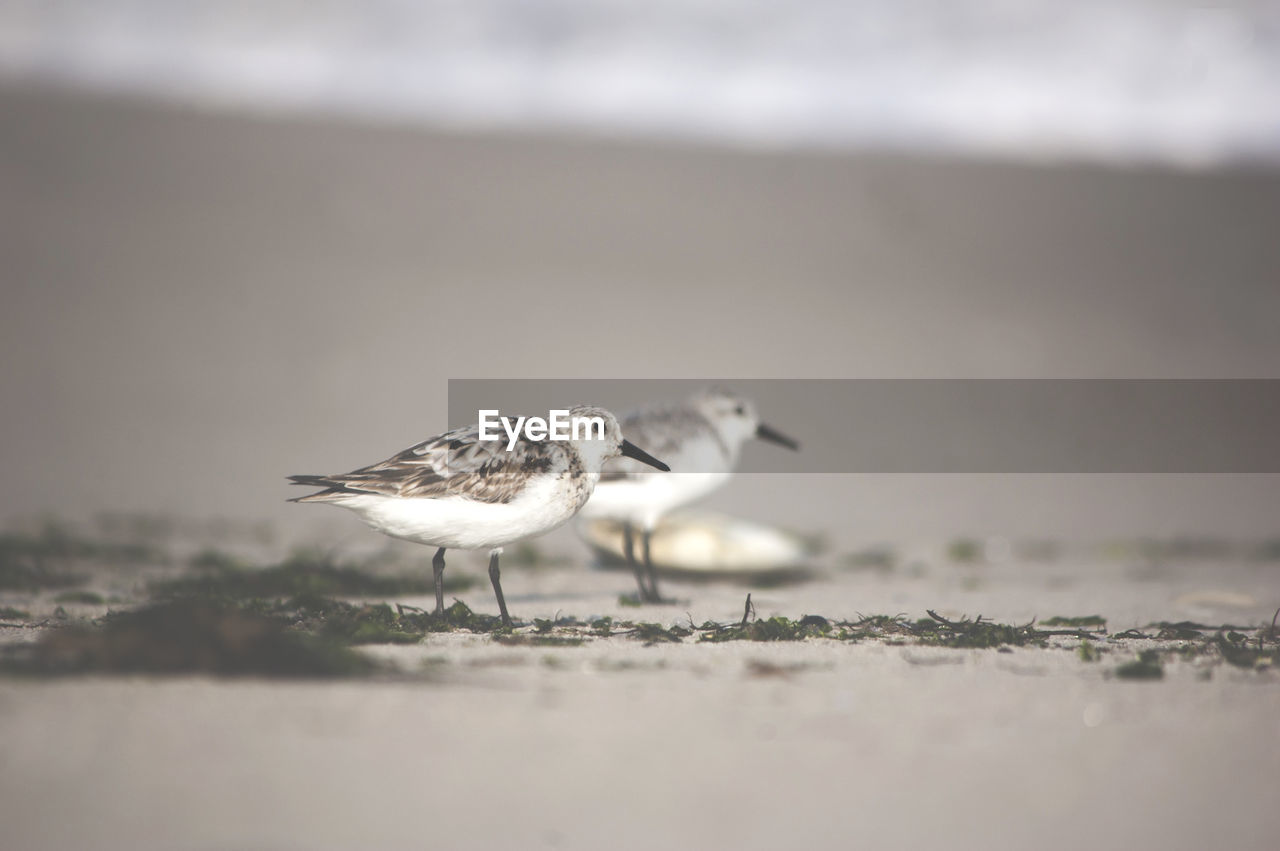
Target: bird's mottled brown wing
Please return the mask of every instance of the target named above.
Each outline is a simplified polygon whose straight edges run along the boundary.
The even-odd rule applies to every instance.
[[[507,452],[505,440],[480,441],[477,426],[452,430],[411,447],[384,461],[344,474],[319,477],[293,477],[297,483],[329,487],[331,491],[303,499],[340,498],[342,494],[362,493],[404,498],[438,498],[446,496],[461,496],[485,503],[506,503],[515,498],[525,487],[531,474],[554,472],[567,466],[563,447],[551,441],[534,443],[523,441]]]

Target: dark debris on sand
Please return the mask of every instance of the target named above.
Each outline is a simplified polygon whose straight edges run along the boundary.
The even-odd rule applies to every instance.
[[[135,611],[109,614],[92,624],[71,624],[66,614],[33,625],[26,610],[5,609],[6,626],[47,629],[36,643],[10,646],[0,660],[0,671],[36,674],[104,673],[205,674],[232,676],[349,676],[385,670],[350,648],[355,645],[418,643],[430,634],[462,631],[487,635],[498,644],[535,647],[574,647],[612,636],[650,646],[663,644],[826,640],[849,643],[873,641],[885,644],[1007,650],[1012,647],[1056,647],[1073,651],[1088,663],[1140,640],[1138,657],[1105,672],[1119,679],[1160,679],[1169,659],[1205,659],[1255,671],[1280,666],[1280,630],[1277,625],[1237,626],[1164,621],[1112,634],[1101,615],[1051,617],[1039,623],[1004,624],[982,617],[947,618],[930,609],[925,617],[875,615],[843,620],[810,613],[796,619],[778,615],[758,619],[749,594],[740,620],[666,625],[608,617],[539,619],[505,628],[498,617],[477,613],[458,600],[440,614],[395,603],[336,599],[431,594],[434,586],[426,572],[389,576],[339,562],[330,556],[301,553],[268,567],[254,567],[219,552],[203,552],[193,559],[190,573],[149,586],[159,603]],[[154,554],[118,550],[49,528],[37,536],[0,537],[0,587],[27,589],[64,587],[79,580],[68,569],[82,559],[153,558]],[[105,603],[92,592],[63,590],[57,601]],[[455,590],[471,586],[473,578],[454,575],[447,586]],[[1061,638],[1080,639],[1066,648]]]
[[[248,567],[227,559],[217,560],[206,554],[201,554],[202,572],[155,583],[150,588],[155,595],[163,597],[200,597],[229,600],[307,595],[320,596],[389,596],[434,593],[434,582],[427,571],[403,575],[382,575],[369,572],[352,565],[338,563],[330,556],[322,554],[298,553],[278,564],[267,567]],[[446,590],[459,591],[470,587],[476,580],[464,575],[446,577]]]
[[[371,672],[375,667],[368,659],[335,643],[289,630],[276,619],[207,601],[181,600],[108,616],[97,626],[76,625],[49,630],[36,643],[12,647],[2,666],[7,672],[40,675],[86,674],[90,673],[167,675],[200,674],[223,676],[313,677],[353,676]]]

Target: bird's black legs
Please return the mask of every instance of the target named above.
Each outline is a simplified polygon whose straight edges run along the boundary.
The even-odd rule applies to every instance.
[[[504,627],[511,627],[512,623],[508,613],[500,583],[499,555],[496,551],[491,554],[489,569],[489,574],[500,610],[502,620]]]
[[[645,584],[643,566],[635,557],[634,546],[634,537],[632,525],[628,522],[623,525],[624,541],[624,554],[628,563],[632,566],[637,584],[640,602],[649,602],[652,594]]]
[[[667,603],[675,601],[662,598],[658,590],[655,566],[652,561],[650,547],[652,530],[647,528],[641,530],[641,558],[637,559],[635,551],[635,533],[630,522],[623,524],[623,542],[624,554],[628,563],[632,566],[638,587],[640,601],[648,603]]]
[[[660,595],[657,584],[656,571],[651,558],[650,549],[651,529],[647,528],[643,530],[641,539],[643,563],[648,577],[648,601],[654,603],[669,603],[675,601],[665,599]]]
[[[436,602],[435,614],[439,615],[444,612],[443,597],[443,574],[445,567],[444,555],[447,548],[439,548],[432,561],[434,576],[434,583]]]
[[[657,601],[659,597],[656,581],[656,572],[652,563],[650,550],[651,530],[646,527],[642,532],[642,553],[643,561],[647,575],[650,592],[650,597],[652,601]]]

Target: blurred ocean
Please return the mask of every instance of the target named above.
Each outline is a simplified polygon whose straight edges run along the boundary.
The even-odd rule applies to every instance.
[[[771,148],[891,149],[1001,157],[1209,166],[1237,162],[1280,164],[1280,4],[1270,0],[1076,0],[1070,3],[1009,0],[787,0],[783,2],[712,0],[550,0],[5,0],[0,5],[0,82],[50,84],[159,96],[188,103],[269,111],[304,111],[467,128],[573,132]]]

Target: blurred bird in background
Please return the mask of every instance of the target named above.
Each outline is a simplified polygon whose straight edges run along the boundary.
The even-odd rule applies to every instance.
[[[727,482],[738,462],[744,442],[755,437],[798,451],[799,443],[761,422],[753,402],[720,389],[706,390],[680,404],[642,409],[621,419],[623,432],[661,457],[670,465],[672,473],[661,477],[648,475],[643,467],[621,458],[606,465],[594,493],[579,514],[585,520],[607,519],[622,524],[624,556],[635,573],[640,602],[666,602],[659,593],[650,543],[654,528],[666,513],[704,497]],[[641,541],[639,559],[634,551],[637,530]]]

